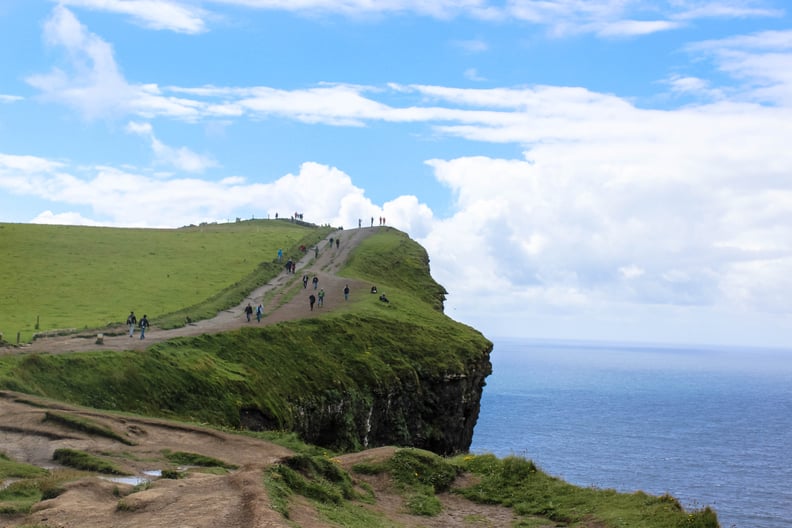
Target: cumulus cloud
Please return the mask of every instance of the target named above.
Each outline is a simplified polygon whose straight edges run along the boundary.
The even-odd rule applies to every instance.
[[[359,219],[384,216],[399,222],[400,228],[425,232],[431,223],[431,210],[414,196],[399,197],[379,206],[366,197],[363,189],[354,185],[349,175],[336,168],[312,162],[302,164],[298,173],[284,175],[271,182],[258,182],[232,175],[219,181],[208,181],[190,177],[178,176],[164,180],[155,174],[107,166],[73,167],[67,162],[53,161],[38,157],[0,154],[0,189],[13,195],[50,201],[62,208],[73,208],[88,211],[66,210],[56,214],[47,209],[35,217],[35,223],[68,223],[78,225],[99,225],[149,227],[176,227],[193,223],[233,220],[238,217],[244,218],[289,217],[295,212],[303,214],[306,221],[337,226],[356,227]],[[146,132],[150,129],[145,124],[135,123],[129,127]]]

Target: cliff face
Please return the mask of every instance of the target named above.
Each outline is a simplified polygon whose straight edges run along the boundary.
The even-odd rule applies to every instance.
[[[491,372],[490,347],[482,351],[477,360],[465,364],[463,369],[438,375],[417,376],[399,380],[397,384],[374,390],[368,394],[352,391],[324,393],[320,395],[307,395],[294,402],[295,421],[293,427],[307,442],[323,446],[345,449],[367,448],[387,445],[414,446],[445,455],[467,451],[472,441],[473,431],[479,415],[481,397],[486,378]]]

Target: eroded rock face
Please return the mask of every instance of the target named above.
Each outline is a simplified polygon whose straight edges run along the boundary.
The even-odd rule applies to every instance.
[[[459,371],[427,376],[414,371],[390,386],[373,388],[368,393],[357,387],[351,390],[302,395],[293,402],[294,430],[308,443],[343,450],[349,450],[389,445],[410,446],[425,449],[444,455],[466,452],[471,444],[474,428],[479,415],[481,398],[486,377],[491,373],[490,347]],[[268,421],[264,417],[261,422],[253,425],[265,430]],[[249,426],[251,413],[247,412]]]

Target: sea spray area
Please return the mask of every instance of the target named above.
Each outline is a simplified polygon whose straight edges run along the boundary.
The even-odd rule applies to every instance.
[[[496,339],[492,355],[493,371],[484,390],[481,413],[470,451],[477,453],[491,452],[499,456],[513,454],[532,459],[544,470],[577,485],[661,494],[669,492],[687,507],[711,506],[717,511],[721,526],[743,528],[787,528],[792,511],[792,468],[788,463],[788,450],[792,442],[792,351],[703,347],[661,347]]]

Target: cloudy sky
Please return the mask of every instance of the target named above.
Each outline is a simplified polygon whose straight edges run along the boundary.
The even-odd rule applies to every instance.
[[[0,221],[118,226],[176,227],[193,223],[303,213],[306,220],[348,227],[382,216],[428,248],[434,277],[448,289],[447,313],[491,336],[782,346],[792,348],[792,17],[784,0],[1,0],[0,21]]]

